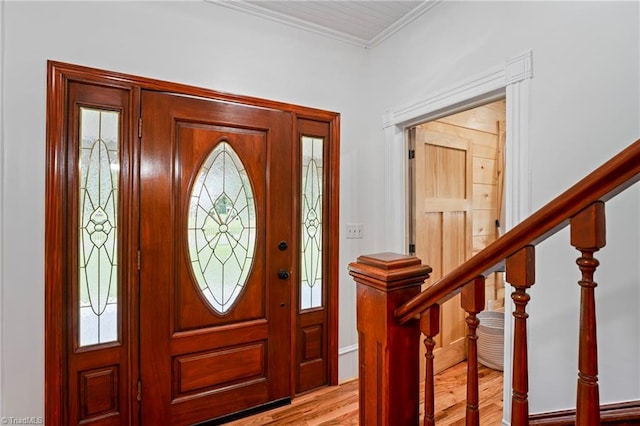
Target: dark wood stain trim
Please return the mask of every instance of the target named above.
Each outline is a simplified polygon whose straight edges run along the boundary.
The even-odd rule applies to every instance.
[[[330,122],[336,124],[339,113],[313,108],[253,97],[228,93],[184,84],[143,77],[54,61],[49,61],[49,67],[55,68],[65,79],[115,87],[127,88],[138,87],[144,90],[151,90],[206,98],[210,99],[279,110],[295,113],[297,118],[305,118]]]
[[[339,296],[338,292],[339,286],[339,238],[339,211],[340,153],[340,115],[335,115],[329,123],[330,127],[331,150],[329,162],[331,166],[330,171],[330,196],[328,197],[329,221],[327,228],[327,236],[329,240],[329,251],[328,260],[331,267],[328,276],[329,293],[328,310],[328,377],[330,385],[338,385],[338,334]]]
[[[56,201],[65,199],[65,184],[60,180],[66,175],[65,164],[65,110],[66,78],[49,63],[48,74],[46,134],[47,134],[46,155],[45,226],[45,418],[52,424],[64,424],[66,419],[63,391],[66,387],[66,365],[64,361],[66,336],[62,311],[60,307],[64,306],[65,297],[62,284],[65,279],[65,261],[62,257],[66,246],[66,229],[59,225],[66,223],[65,219],[64,203]],[[54,143],[49,141],[59,141]]]

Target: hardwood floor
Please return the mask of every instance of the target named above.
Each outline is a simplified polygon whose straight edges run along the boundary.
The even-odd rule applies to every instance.
[[[441,426],[456,426],[465,424],[466,395],[466,362],[463,362],[437,375],[435,387],[436,391],[436,425]],[[500,425],[502,420],[503,396],[503,376],[501,372],[479,365],[480,416],[480,424],[489,426]],[[421,414],[423,413],[421,406]]]
[[[295,398],[292,404],[229,423],[234,426],[279,425],[313,426],[358,425],[358,381],[354,380],[336,387],[327,387]],[[457,426],[465,424],[466,391],[466,363],[462,362],[436,376],[436,425],[441,426]],[[502,398],[503,381],[501,372],[480,366],[479,372],[481,425],[493,426],[501,424],[503,403]],[[421,418],[424,408],[420,406]]]

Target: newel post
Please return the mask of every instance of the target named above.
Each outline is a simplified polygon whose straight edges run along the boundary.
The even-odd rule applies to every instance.
[[[416,257],[390,253],[379,253],[370,255],[360,256],[357,261],[349,265],[349,272],[357,284],[357,326],[359,337],[359,359],[360,425],[419,425],[419,346],[420,330],[418,321],[410,321],[402,326],[395,320],[394,310],[420,292],[422,283],[428,278],[431,268],[425,265]]]

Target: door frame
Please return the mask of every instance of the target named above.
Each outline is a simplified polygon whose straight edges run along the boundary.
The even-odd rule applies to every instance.
[[[67,196],[67,170],[74,165],[67,164],[67,118],[68,83],[76,81],[104,87],[120,88],[129,91],[130,114],[122,120],[127,120],[131,141],[137,141],[140,112],[141,90],[153,90],[284,111],[293,114],[293,135],[298,135],[297,123],[300,118],[329,124],[329,145],[326,172],[328,177],[325,197],[328,212],[325,230],[325,251],[323,261],[328,266],[327,285],[327,381],[329,385],[338,385],[338,359],[339,195],[339,151],[340,117],[338,113],[252,97],[219,92],[214,90],[48,60],[47,71],[45,238],[45,417],[48,424],[65,424],[67,417],[67,352],[66,343],[69,321],[64,311],[67,280],[71,272],[67,270],[65,258],[68,243]],[[129,424],[139,424],[137,398],[139,325],[136,310],[126,309],[132,314],[122,320],[128,339],[130,367],[125,379],[130,382],[129,409]],[[292,308],[291,326],[292,334],[290,395],[295,396],[295,359],[297,310]],[[137,288],[127,288],[129,296],[127,307],[135,307],[139,304]],[[126,248],[121,255],[133,260],[137,253],[138,246]],[[139,206],[133,203],[123,215],[137,218]],[[132,194],[135,198],[139,192],[139,177],[132,177]],[[133,157],[134,169],[139,166],[139,146],[135,145]],[[292,285],[292,306],[297,306],[298,286]],[[299,183],[294,183],[293,203],[297,203]],[[137,278],[128,277],[132,283],[138,284]]]
[[[408,131],[413,126],[506,97],[506,115],[507,131],[505,145],[505,231],[510,229],[531,214],[532,206],[531,194],[530,133],[533,68],[533,51],[527,51],[479,74],[471,76],[451,86],[428,94],[409,103],[386,110],[383,116],[383,123],[386,153],[386,210],[387,223],[385,239],[387,249],[401,253],[408,253],[409,236],[408,231],[409,188],[408,181]],[[506,314],[504,336],[504,385],[503,397],[506,402],[511,396],[513,329],[513,317]],[[505,313],[513,310],[512,299],[505,297]],[[509,419],[511,414],[510,406],[504,407],[503,419]]]

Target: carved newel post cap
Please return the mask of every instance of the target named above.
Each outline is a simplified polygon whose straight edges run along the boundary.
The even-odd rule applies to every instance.
[[[350,263],[348,269],[350,274],[356,282],[374,287],[383,290],[390,291],[417,285],[421,285],[428,277],[433,268],[427,265],[423,265],[420,259],[414,256],[386,252],[359,256],[356,262]]]

